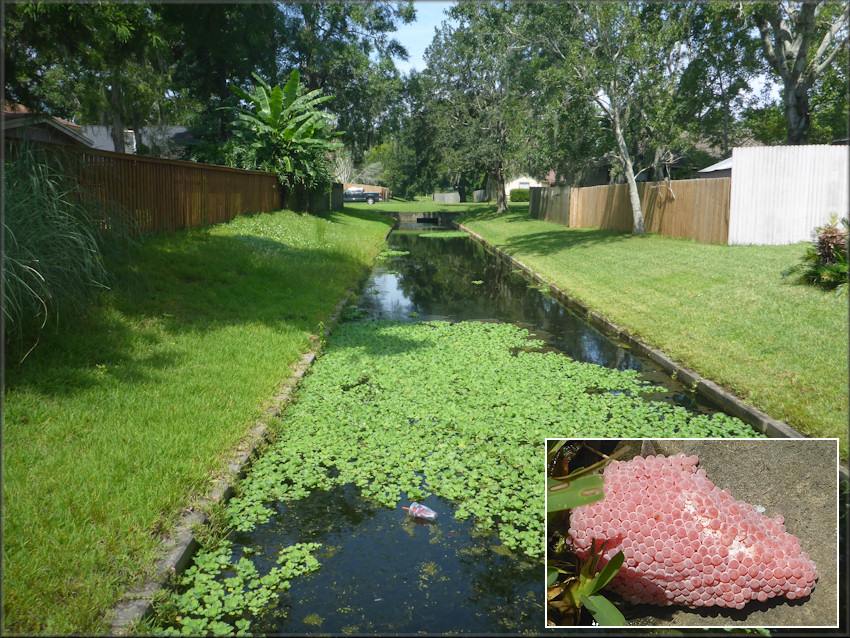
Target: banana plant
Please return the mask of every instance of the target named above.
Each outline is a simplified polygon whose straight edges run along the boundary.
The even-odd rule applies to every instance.
[[[250,147],[256,168],[277,172],[283,183],[289,186],[301,185],[311,189],[330,180],[330,164],[328,155],[343,146],[336,138],[343,134],[334,130],[335,122],[332,115],[319,109],[320,105],[332,99],[332,96],[323,96],[321,89],[304,92],[300,84],[300,72],[293,69],[285,85],[272,87],[255,72],[253,76],[257,83],[251,93],[235,85],[230,85],[233,92],[248,104],[251,108],[235,108],[238,119],[253,137]]]

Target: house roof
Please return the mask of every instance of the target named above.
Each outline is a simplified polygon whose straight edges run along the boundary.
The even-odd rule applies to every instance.
[[[706,173],[718,171],[723,170],[732,170],[732,158],[730,157],[698,171],[700,173]]]
[[[57,134],[67,142],[92,147],[93,143],[89,138],[83,135],[81,127],[71,122],[47,115],[33,113],[23,105],[5,101],[3,111],[3,132],[6,137],[22,137],[16,132],[11,134],[10,132],[29,127],[46,128],[48,138]]]

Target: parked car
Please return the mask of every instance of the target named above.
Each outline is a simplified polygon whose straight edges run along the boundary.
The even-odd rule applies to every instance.
[[[343,194],[343,202],[365,202],[371,205],[377,202],[383,201],[381,192],[367,192],[361,187],[351,187],[353,188],[346,189]]]

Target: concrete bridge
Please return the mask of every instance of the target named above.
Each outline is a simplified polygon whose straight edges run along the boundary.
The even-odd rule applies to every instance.
[[[453,228],[452,222],[464,213],[460,212],[385,212],[374,211],[382,215],[392,217],[398,221],[400,225],[407,224],[428,224],[440,228]]]

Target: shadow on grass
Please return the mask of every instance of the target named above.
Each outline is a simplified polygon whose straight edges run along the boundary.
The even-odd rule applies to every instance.
[[[349,206],[345,206],[344,213],[341,211],[331,211],[317,215],[334,223],[339,223],[346,224],[345,220],[346,216],[353,217],[366,221],[370,221],[383,223],[390,227],[395,223],[395,220],[380,212],[373,212],[355,209]]]
[[[526,254],[541,255],[567,250],[572,248],[608,244],[632,240],[636,237],[629,233],[614,231],[594,229],[570,229],[566,228],[562,230],[551,230],[508,237],[504,242],[500,243],[500,247],[509,252],[521,252]]]
[[[136,259],[117,266],[116,280],[107,297],[87,314],[44,334],[41,343],[20,366],[10,365],[6,371],[6,388],[31,388],[47,396],[63,396],[107,382],[141,383],[158,376],[158,372],[180,364],[187,355],[180,350],[192,341],[172,342],[173,336],[214,331],[237,325],[262,325],[296,340],[317,332],[347,288],[365,274],[368,265],[342,247],[311,248],[286,245],[278,241],[246,235],[222,236],[191,232],[151,237],[143,242]],[[374,217],[367,213],[361,217],[373,221]],[[222,346],[239,347],[231,342]]]
[[[652,236],[652,234],[646,234],[639,237],[630,233],[592,228],[571,228],[541,221],[545,226],[545,230],[509,236],[498,244],[501,248],[509,252],[515,251],[530,254],[546,254],[578,247],[606,244],[637,239]],[[535,222],[528,213],[526,204],[511,205],[506,213],[498,213],[492,211],[469,214],[458,221],[464,224],[476,222],[495,221],[507,224]]]

